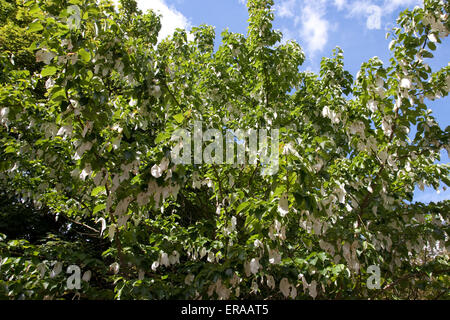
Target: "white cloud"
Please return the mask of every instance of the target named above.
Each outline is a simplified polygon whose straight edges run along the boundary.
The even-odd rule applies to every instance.
[[[294,17],[294,12],[296,4],[296,0],[286,0],[282,2],[281,3],[281,4],[275,6],[275,10],[280,17],[287,17],[291,18]]]
[[[343,9],[346,4],[346,0],[334,0],[334,5],[336,6],[339,11]]]
[[[147,10],[152,9],[158,14],[162,14],[161,21],[161,29],[158,38],[158,42],[170,35],[178,28],[187,29],[191,27],[191,23],[183,14],[178,11],[172,6],[169,7],[164,0],[137,0],[138,8],[145,13]],[[118,0],[113,0],[117,7],[119,2]]]
[[[382,23],[382,18],[385,16],[391,15],[394,11],[421,4],[421,0],[386,0],[382,1],[366,0],[357,0],[347,5],[349,12],[349,16],[354,16],[363,15],[366,19],[366,25],[368,29],[381,29]],[[335,3],[339,1],[340,2],[342,0],[335,0]]]
[[[283,27],[281,30],[283,37],[281,41],[282,44],[286,44],[288,41],[295,40],[295,35],[290,29]]]
[[[189,21],[183,14],[178,11],[172,6],[169,7],[164,0],[137,0],[138,6],[144,12],[150,9],[152,9],[157,13],[162,15],[161,22],[161,28],[158,39],[159,41],[165,38],[170,35],[172,35],[176,28],[188,29],[191,25]]]
[[[350,6],[350,11],[349,15],[353,17],[356,16],[364,16],[366,19],[366,25],[368,29],[381,29],[381,20],[383,12],[382,8],[377,5],[375,5],[368,1],[354,1]]]
[[[284,0],[275,6],[275,12],[277,16],[291,19],[295,28],[282,27],[283,38],[282,43],[295,38],[299,35],[303,43],[310,56],[313,56],[315,52],[323,50],[328,40],[328,34],[330,27],[330,23],[324,18],[327,7],[327,0],[316,0],[312,1],[308,0]],[[336,0],[342,6],[346,0]]]
[[[381,22],[382,10],[379,6],[375,5],[371,5],[367,7],[366,11],[368,15],[366,23],[367,28],[370,29],[380,29],[381,27]]]
[[[329,22],[323,17],[325,12],[325,1],[311,1],[303,8],[301,17],[302,27],[300,33],[302,37],[306,42],[307,49],[312,56],[317,51],[322,51],[326,44],[328,39]]]
[[[385,10],[387,13],[391,13],[396,10],[400,8],[404,8],[408,7],[412,8],[417,5],[418,6],[419,6],[423,5],[423,1],[419,0],[385,0],[384,2],[384,6]]]

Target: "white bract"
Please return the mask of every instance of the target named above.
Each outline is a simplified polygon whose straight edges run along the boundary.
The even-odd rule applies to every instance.
[[[36,62],[43,62],[48,65],[54,57],[58,56],[54,53],[53,52],[42,49],[36,52]]]
[[[410,79],[406,78],[402,78],[404,79],[401,79],[400,86],[401,88],[410,89],[411,89],[412,84]]]
[[[289,207],[288,194],[286,193],[284,193],[280,198],[278,206],[278,211],[282,217],[286,216],[286,215],[289,211]]]

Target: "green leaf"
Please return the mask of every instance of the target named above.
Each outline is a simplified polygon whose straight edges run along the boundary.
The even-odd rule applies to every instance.
[[[30,32],[35,32],[43,30],[43,27],[41,23],[39,22],[34,22],[30,24],[28,30]]]
[[[52,88],[51,96],[51,100],[56,101],[60,101],[65,99],[66,97],[65,89],[64,88],[56,87],[53,90]]]
[[[244,202],[242,203],[238,206],[236,210],[236,214],[240,213],[242,211],[248,207],[249,207],[250,203],[251,202]]]
[[[78,51],[78,54],[82,61],[85,62],[85,63],[90,61],[91,57],[90,53],[88,52],[83,48]]]
[[[433,54],[431,52],[424,50],[422,52],[423,57],[426,58],[433,58]]]
[[[13,146],[10,146],[6,147],[6,148],[4,152],[7,153],[14,153],[16,152],[16,148],[13,147]]]
[[[44,77],[50,76],[55,74],[57,70],[57,68],[53,66],[47,66],[43,68],[41,72],[41,76]]]
[[[184,119],[184,115],[181,113],[173,116],[176,121],[181,124],[182,123]]]
[[[103,186],[99,186],[95,188],[94,188],[91,193],[91,196],[95,197],[96,196],[100,193],[104,191],[105,191],[105,187]]]
[[[41,10],[39,6],[36,4],[34,5],[30,8],[29,14],[34,17],[41,14]]]
[[[99,204],[96,206],[95,207],[93,211],[93,214],[95,214],[100,211],[104,210],[106,208],[106,204]]]
[[[165,132],[162,132],[158,134],[155,140],[155,144],[158,144],[163,141],[170,137],[170,135],[169,134]]]
[[[432,42],[429,41],[427,44],[428,48],[434,51],[435,49],[436,51],[436,45]]]

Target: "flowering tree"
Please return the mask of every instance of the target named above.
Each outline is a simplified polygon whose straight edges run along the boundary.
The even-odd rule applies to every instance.
[[[15,63],[17,49],[1,46],[0,117],[2,202],[7,210],[2,210],[1,261],[0,296],[4,298],[88,298],[209,299],[406,298],[434,298],[449,294],[448,227],[450,201],[427,204],[412,202],[414,187],[449,185],[449,165],[437,164],[443,148],[450,152],[450,128],[440,129],[425,102],[447,96],[450,89],[450,66],[433,72],[426,62],[450,30],[450,3],[426,0],[423,7],[401,13],[391,36],[391,59],[387,65],[375,57],[363,64],[355,80],[343,67],[343,52],[338,47],[331,58],[323,58],[319,75],[299,70],[306,56],[297,42],[280,43],[282,34],[272,29],[272,0],[248,0],[249,23],[247,36],[223,31],[221,46],[214,48],[215,30],[209,26],[193,27],[190,33],[179,29],[170,37],[158,43],[159,17],[151,11],[141,13],[133,0],[122,0],[118,10],[108,1],[63,0],[17,1],[15,9],[28,19],[26,34],[32,43],[23,50],[34,55],[36,64]],[[268,171],[267,164],[258,157],[244,161],[203,161],[212,139],[200,133],[210,127],[227,132],[267,129],[280,132],[272,153],[278,154],[276,170]],[[172,137],[180,128],[192,133],[194,162],[184,163],[173,161],[173,150],[181,147],[179,140]],[[68,287],[66,267],[78,265],[83,277],[78,288]],[[15,240],[8,234],[13,220],[31,229]],[[246,149],[250,143],[245,136],[222,141]]]

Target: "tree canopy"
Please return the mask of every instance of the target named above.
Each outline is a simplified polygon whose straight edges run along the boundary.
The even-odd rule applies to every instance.
[[[450,64],[434,72],[426,62],[450,31],[450,5],[447,1],[425,0],[424,5],[401,13],[389,37],[390,60],[384,64],[377,56],[364,63],[355,78],[344,68],[342,49],[322,59],[319,74],[302,70],[305,54],[296,41],[282,41],[282,34],[273,28],[273,0],[248,0],[248,31],[246,35],[223,31],[220,44],[215,48],[215,29],[206,25],[178,31],[159,42],[160,17],[152,11],[140,12],[134,0],[122,0],[117,8],[111,1],[64,0],[0,1],[0,259],[0,298],[5,299],[260,299],[329,299],[448,298],[449,276],[448,244],[450,200],[426,204],[412,201],[415,187],[450,185],[448,164],[439,163],[441,152],[450,152],[450,127],[442,129],[427,106],[428,101],[447,96],[450,89]],[[278,140],[268,134],[278,165],[272,172],[259,157],[240,162],[201,161],[213,141],[195,131],[196,122],[202,132],[212,128],[224,132],[258,130],[279,131]],[[180,141],[173,138],[178,129],[189,131],[199,160],[177,164],[172,157],[174,148],[181,148]],[[80,266],[82,278],[80,289],[67,288],[67,268],[71,265]],[[248,149],[252,136],[221,141]],[[367,288],[374,265],[379,271],[379,288]]]

